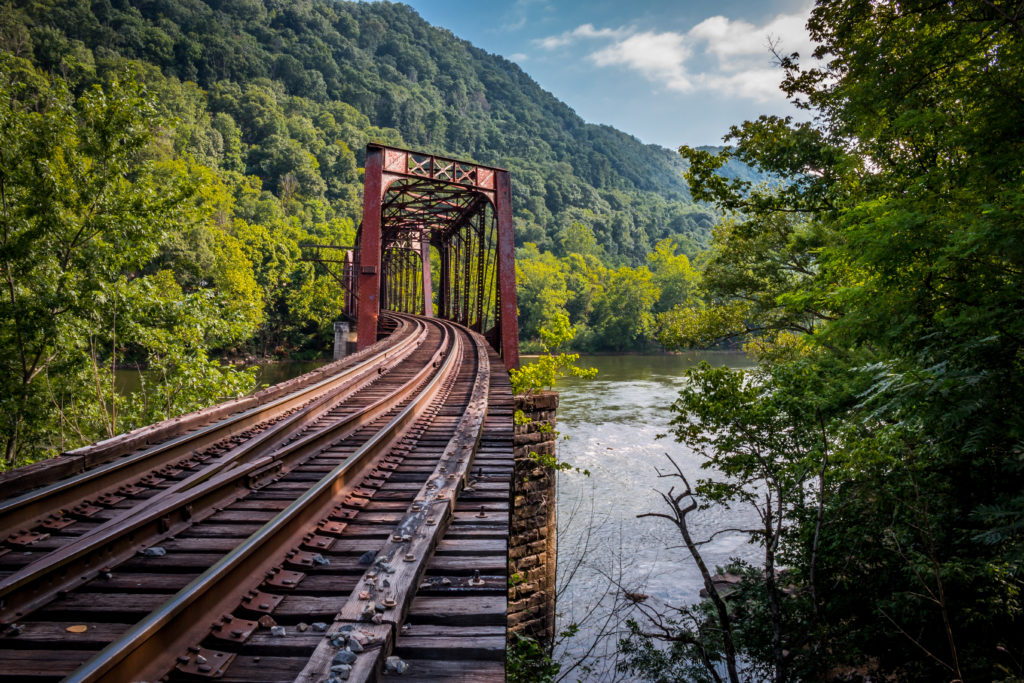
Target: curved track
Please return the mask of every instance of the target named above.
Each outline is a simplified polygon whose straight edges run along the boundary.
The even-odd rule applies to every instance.
[[[444,660],[459,661],[466,680],[503,680],[508,494],[512,463],[511,394],[497,358],[480,336],[446,321],[394,315],[387,322],[394,332],[353,360],[338,363],[263,396],[150,428],[148,435],[172,432],[166,440],[142,446],[134,434],[67,455],[99,463],[0,501],[0,526],[7,539],[0,553],[0,680],[133,681],[174,680],[309,681],[378,679],[392,650],[411,661],[405,678],[446,678],[452,671]]]

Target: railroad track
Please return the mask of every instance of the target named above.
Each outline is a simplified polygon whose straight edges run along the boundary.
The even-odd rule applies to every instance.
[[[141,444],[137,434],[68,455],[88,461],[73,476],[34,477],[35,489],[0,500],[0,531],[6,539],[0,555],[0,680],[130,681],[181,680],[268,681],[375,680],[392,672],[427,681],[462,671],[464,680],[503,680],[508,500],[512,463],[512,396],[498,358],[481,337],[446,321],[390,315],[391,335],[352,359],[252,400],[214,409],[144,433],[171,435],[158,443]]]

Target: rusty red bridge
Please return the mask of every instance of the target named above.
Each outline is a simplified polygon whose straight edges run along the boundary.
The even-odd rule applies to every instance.
[[[109,439],[0,476],[0,681],[257,681],[504,680],[510,491],[513,468],[513,398],[506,371],[519,363],[509,174],[501,169],[371,144],[367,149],[364,210],[356,245],[307,245],[307,256],[329,270],[346,293],[347,312],[357,324],[357,352],[303,376],[247,396]]]

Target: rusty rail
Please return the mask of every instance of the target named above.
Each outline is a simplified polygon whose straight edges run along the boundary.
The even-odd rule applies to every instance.
[[[446,343],[423,369],[424,376],[443,357],[443,364],[415,399],[348,459],[326,475],[288,507],[171,599],[133,627],[125,636],[111,644],[73,674],[65,679],[65,683],[90,683],[95,681],[126,682],[161,675],[173,666],[175,656],[197,638],[196,625],[205,634],[205,626],[223,612],[233,597],[233,588],[263,574],[278,561],[276,556],[297,543],[311,522],[325,513],[331,502],[350,492],[354,480],[367,471],[373,463],[435,396],[450,373],[461,350],[450,332]],[[416,375],[416,384],[426,378]]]
[[[105,505],[95,517],[74,516],[74,524],[0,549],[0,681],[189,681],[215,679],[230,683],[300,679],[305,682],[327,680],[346,667],[337,658],[354,657],[348,680],[379,680],[394,672],[394,654],[409,658],[409,665],[430,679],[439,670],[459,670],[479,680],[503,680],[508,491],[511,469],[511,398],[501,361],[479,335],[448,321],[391,316],[409,347],[399,354],[394,339],[376,347],[359,368],[345,366],[346,379],[305,381],[306,400],[291,403],[287,413],[204,460],[200,469],[169,472],[139,497]],[[354,632],[362,638],[363,648],[340,635]],[[426,331],[418,342],[408,342],[418,328]],[[310,630],[307,621],[322,621],[323,630]],[[364,554],[372,550],[375,560],[363,565]],[[418,637],[402,636],[411,625]],[[45,650],[46,666],[37,664]]]
[[[202,469],[147,499],[145,505],[127,510],[54,552],[0,580],[0,620],[10,622],[49,599],[56,593],[69,590],[90,580],[105,567],[121,561],[211,514],[215,507],[226,505],[250,488],[283,472],[285,464],[310,455],[326,443],[349,436],[356,429],[372,421],[409,395],[430,368],[426,365],[418,375],[389,395],[362,408],[327,428],[293,440],[290,430],[306,425],[326,409],[324,405],[341,399],[351,388],[349,383],[340,385],[320,397],[304,410],[209,463]],[[248,454],[255,458],[243,463],[242,458]]]
[[[378,343],[359,358],[359,364],[352,365],[353,361],[334,363],[336,372],[328,377],[303,385],[286,394],[281,389],[294,389],[293,383],[285,383],[270,391],[190,414],[70,452],[61,458],[71,458],[83,465],[88,460],[113,457],[82,472],[0,501],[0,538],[6,537],[27,525],[37,523],[54,509],[72,508],[86,498],[110,494],[146,473],[286,413],[307,402],[394,364],[422,342],[423,326],[403,319],[401,329],[392,340]],[[145,440],[171,433],[171,438],[136,452]],[[221,414],[238,409],[209,424],[209,416]]]

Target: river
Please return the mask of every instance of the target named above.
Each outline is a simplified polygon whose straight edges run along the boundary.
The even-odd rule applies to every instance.
[[[675,527],[667,519],[637,518],[637,514],[668,510],[657,491],[668,491],[674,480],[659,479],[656,469],[670,467],[666,454],[673,456],[691,482],[709,473],[700,469],[700,458],[670,437],[658,439],[657,435],[668,431],[671,404],[685,381],[684,371],[703,360],[717,366],[750,367],[751,361],[737,352],[696,352],[678,355],[646,356],[585,356],[579,365],[599,369],[595,380],[566,379],[559,383],[558,431],[567,439],[559,442],[559,459],[591,472],[589,476],[572,472],[558,475],[559,555],[559,625],[580,624],[580,634],[562,645],[557,652],[564,666],[602,634],[615,633],[614,625],[621,622],[627,602],[613,584],[650,596],[649,603],[685,604],[697,601],[703,582]],[[748,510],[717,508],[690,514],[691,530],[695,538],[705,538],[716,529],[749,525],[754,518]],[[759,550],[748,544],[742,534],[727,532],[702,548],[708,566],[723,565],[732,557],[755,560]],[[597,645],[591,674],[575,671],[566,680],[611,680],[617,636],[612,634]]]
[[[285,361],[271,362],[259,365],[256,377],[256,385],[257,389],[267,385],[271,385],[282,382],[313,370],[331,361],[323,359],[311,361]],[[146,374],[146,370],[121,369],[116,371],[116,386],[118,391],[124,394],[129,394],[139,389],[141,385],[140,376]]]

